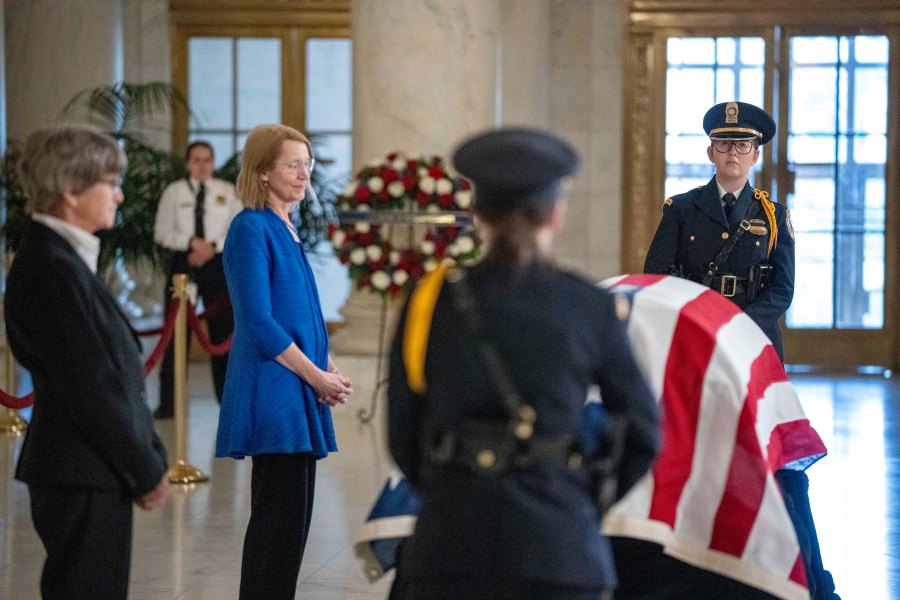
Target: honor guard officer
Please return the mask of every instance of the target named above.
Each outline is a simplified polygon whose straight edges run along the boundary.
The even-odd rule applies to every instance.
[[[741,102],[725,102],[709,108],[702,124],[711,141],[706,154],[716,167],[715,176],[705,185],[667,199],[663,202],[663,215],[646,257],[644,272],[677,275],[702,283],[729,298],[745,311],[769,337],[782,360],[784,356],[778,320],[791,304],[794,287],[794,236],[788,209],[770,199],[767,192],[752,187],[748,181],[749,171],[759,158],[759,146],[768,143],[776,132],[775,123],[765,111],[753,105]]]
[[[600,511],[595,494],[599,477],[592,477],[593,453],[602,435],[595,430],[581,438],[586,419],[583,407],[589,386],[598,385],[608,414],[624,424],[620,460],[610,473],[618,479],[620,497],[648,470],[658,447],[657,411],[654,399],[633,358],[623,324],[617,317],[614,298],[606,291],[556,267],[551,259],[552,241],[564,225],[564,183],[577,168],[578,158],[571,146],[555,136],[531,129],[503,129],[476,136],[455,151],[454,166],[475,184],[474,214],[486,248],[484,259],[471,268],[439,268],[420,281],[403,310],[391,354],[388,396],[388,427],[391,454],[423,501],[414,535],[403,542],[392,598],[443,600],[517,598],[567,600],[600,600],[616,582],[609,542],[599,531]]]

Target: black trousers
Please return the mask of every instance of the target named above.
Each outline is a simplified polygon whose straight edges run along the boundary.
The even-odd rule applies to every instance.
[[[263,454],[253,456],[251,487],[251,514],[244,542],[239,596],[241,600],[292,600],[295,596],[298,576],[310,526],[314,496],[316,460],[311,454]]]
[[[172,290],[171,286],[172,276],[177,273],[186,273],[198,285],[198,292],[207,309],[228,294],[221,252],[199,269],[188,266],[186,252],[176,252],[172,254],[165,287],[164,304],[167,310],[171,302]],[[173,383],[174,379],[174,338],[167,348],[163,358],[160,370],[160,412],[171,413],[174,407]],[[207,323],[210,341],[215,344],[223,342],[232,334],[234,327],[233,309],[229,304],[224,310],[207,319]],[[221,403],[227,367],[228,353],[211,357],[212,373],[217,400]],[[188,334],[188,347],[192,337]]]
[[[133,506],[131,500],[123,492],[74,487],[46,485],[29,485],[32,519],[36,530],[47,552],[47,557],[41,576],[40,587],[42,600],[123,600],[127,598],[131,555]]]

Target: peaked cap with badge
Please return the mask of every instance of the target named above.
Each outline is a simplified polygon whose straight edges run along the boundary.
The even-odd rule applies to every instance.
[[[570,144],[558,137],[544,131],[527,128],[502,128],[479,134],[462,143],[453,154],[453,164],[458,171],[474,183],[476,204],[513,207],[522,206],[534,206],[560,198],[567,184],[568,178],[578,170],[580,160],[577,153]]]
[[[712,139],[758,139],[761,146],[768,143],[775,134],[776,130],[775,122],[767,112],[757,106],[742,102],[732,101],[717,104],[707,111],[703,120],[703,127],[708,136]]]

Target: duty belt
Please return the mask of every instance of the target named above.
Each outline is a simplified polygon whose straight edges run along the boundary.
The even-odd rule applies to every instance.
[[[719,276],[713,277],[709,287],[725,297],[733,297],[737,295],[745,293],[747,288],[747,278],[741,277],[731,274],[724,274]]]

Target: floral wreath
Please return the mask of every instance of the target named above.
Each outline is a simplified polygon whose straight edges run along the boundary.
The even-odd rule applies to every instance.
[[[414,282],[446,259],[462,262],[471,261],[479,255],[479,242],[471,226],[427,226],[427,231],[414,248],[396,248],[387,237],[384,224],[359,221],[329,226],[329,236],[339,260],[349,268],[349,274],[358,289],[370,288],[374,292],[394,295],[400,292],[408,282]],[[408,157],[399,152],[389,154],[384,160],[361,169],[336,200],[341,212],[400,211],[413,211],[432,213],[447,211],[462,212],[469,209],[472,199],[472,189],[468,181],[451,173],[440,156]]]

